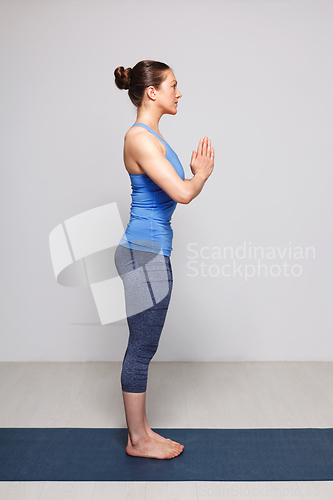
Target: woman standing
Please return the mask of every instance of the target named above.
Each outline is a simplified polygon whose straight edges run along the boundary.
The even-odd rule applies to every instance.
[[[175,75],[169,66],[161,62],[145,60],[138,63],[132,68],[117,67],[114,72],[116,86],[121,89],[126,89],[133,104],[138,108],[136,122],[126,133],[124,143],[124,163],[131,179],[132,197],[130,220],[115,253],[115,264],[124,284],[127,320],[129,328],[129,340],[122,367],[121,380],[128,432],[128,442],[126,451],[129,455],[162,459],[175,457],[183,451],[184,446],[153,432],[147,421],[145,406],[148,366],[157,349],[169,304],[173,281],[170,258],[173,233],[171,226],[171,217],[178,203],[187,204],[200,193],[214,166],[214,150],[208,137],[200,140],[197,151],[193,151],[190,165],[193,175],[192,179],[185,179],[183,168],[178,157],[159,132],[159,120],[165,114],[176,115],[178,102],[182,95],[178,90]]]

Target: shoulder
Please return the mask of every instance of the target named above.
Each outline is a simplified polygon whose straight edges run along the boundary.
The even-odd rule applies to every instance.
[[[134,126],[129,129],[126,133],[124,139],[124,147],[128,150],[139,152],[149,151],[153,153],[154,152],[162,152],[163,156],[165,153],[165,147],[162,142],[149,131],[143,127],[138,126]]]

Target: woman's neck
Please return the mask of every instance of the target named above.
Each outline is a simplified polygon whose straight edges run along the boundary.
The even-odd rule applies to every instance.
[[[162,115],[158,116],[155,116],[152,112],[147,110],[139,109],[137,115],[136,123],[143,123],[147,125],[152,129],[159,134],[160,134],[159,129],[159,121]]]

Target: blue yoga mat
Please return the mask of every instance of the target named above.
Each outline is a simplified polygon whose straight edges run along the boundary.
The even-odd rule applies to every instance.
[[[333,428],[261,429],[153,429],[158,433],[184,444],[184,450],[178,457],[163,460],[128,456],[125,450],[127,442],[127,428],[0,428],[0,481],[7,481],[326,481],[333,480]]]

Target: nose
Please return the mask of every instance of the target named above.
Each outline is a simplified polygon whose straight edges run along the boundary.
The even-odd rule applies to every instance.
[[[182,97],[182,95],[178,89],[177,87],[177,97],[180,98]]]

